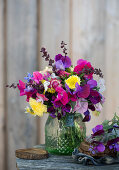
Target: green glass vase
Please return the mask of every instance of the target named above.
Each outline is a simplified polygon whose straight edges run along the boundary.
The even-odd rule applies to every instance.
[[[59,120],[57,118],[53,118],[49,116],[46,122],[45,129],[45,148],[49,153],[63,155],[71,155],[74,149],[74,148],[79,147],[80,143],[83,141],[86,136],[86,127],[84,122],[82,122],[82,115],[78,113],[73,114],[69,113],[71,114],[67,114],[66,116]]]

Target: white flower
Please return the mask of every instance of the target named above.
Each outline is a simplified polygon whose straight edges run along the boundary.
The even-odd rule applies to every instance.
[[[52,73],[51,76],[51,78],[58,78],[56,79],[60,78],[54,74],[56,73]]]
[[[48,87],[50,84],[50,82],[46,81],[42,84],[44,84],[45,91],[47,91]]]
[[[99,78],[98,85],[99,89],[100,87],[99,91],[100,93],[104,92],[106,88],[105,85],[105,80],[101,78],[100,80]]]
[[[42,74],[46,74],[47,72],[52,73],[52,67],[45,67],[45,69],[39,72]]]

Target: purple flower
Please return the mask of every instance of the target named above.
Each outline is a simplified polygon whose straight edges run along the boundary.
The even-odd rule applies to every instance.
[[[89,98],[92,103],[95,104],[99,103],[101,100],[101,96],[99,92],[95,90],[91,89],[90,91],[90,95]]]
[[[90,92],[90,86],[88,85],[80,86],[77,82],[75,86],[76,86],[76,88],[74,94],[78,93],[77,94],[77,96],[80,98],[87,98],[89,96]]]
[[[113,150],[119,151],[119,142],[118,144],[119,140],[119,137],[117,137],[117,138],[109,140],[107,143],[107,146],[111,149],[115,149]]]
[[[90,121],[91,117],[89,110],[85,111],[87,112],[84,112],[85,118],[84,116],[83,122],[87,122]]]
[[[27,77],[25,77],[23,78],[29,82],[31,82],[33,77],[33,75],[29,73],[27,73]]]
[[[96,136],[100,135],[104,133],[103,126],[104,125],[97,125],[96,127],[92,129],[93,133],[92,137],[93,135],[93,137]]]
[[[92,79],[93,80],[90,80],[86,83],[91,87],[89,88],[93,88],[97,86],[97,81]]]
[[[55,112],[56,114],[56,111],[53,106],[51,108],[50,106],[47,110],[47,112],[49,112],[51,117],[55,118],[56,117]]]
[[[95,108],[93,104],[88,104],[88,108],[92,111],[95,111]]]
[[[65,68],[69,68],[71,65],[71,59],[67,56],[63,56],[60,54],[59,54],[55,56],[55,60],[56,68],[60,70],[65,70]]]
[[[74,106],[73,112],[78,111],[79,113],[83,113],[87,111],[88,107],[88,102],[84,99],[81,98],[77,100],[76,103],[75,108]]]
[[[62,106],[62,111],[64,112],[68,112],[69,113],[71,109],[71,106],[68,104],[64,105],[66,106]]]
[[[96,152],[104,152],[105,148],[104,144],[100,142],[97,142],[96,146],[93,148]]]

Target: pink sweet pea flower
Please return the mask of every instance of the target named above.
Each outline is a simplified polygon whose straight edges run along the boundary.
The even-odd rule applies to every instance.
[[[78,99],[76,102],[76,104],[73,110],[73,112],[79,111],[77,112],[82,113],[83,113],[87,111],[88,109],[88,102],[84,99],[80,98],[82,99]]]
[[[39,102],[40,102],[44,103],[42,102],[47,101],[50,100],[44,96],[46,95],[37,93],[36,96],[37,96],[36,100]]]
[[[25,95],[24,88],[25,90],[26,86],[24,82],[20,80],[19,79],[19,84],[17,86],[20,91],[20,96],[21,96]]]
[[[67,104],[69,100],[68,99],[68,95],[65,90],[61,87],[57,87],[56,90],[56,92],[58,92],[57,98],[53,101],[56,102],[60,101],[63,105],[66,105]]]
[[[68,76],[72,73],[69,73],[63,70],[59,70],[58,72],[58,76],[63,77]]]
[[[33,78],[32,78],[38,85],[40,80],[41,81],[43,79],[43,75],[37,71],[35,72],[33,72]]]
[[[17,86],[20,91],[20,96],[26,95],[27,97],[26,101],[29,102],[29,98],[33,96],[32,95],[37,91],[31,87],[28,86],[27,89],[25,83],[23,81],[19,80],[19,84]]]

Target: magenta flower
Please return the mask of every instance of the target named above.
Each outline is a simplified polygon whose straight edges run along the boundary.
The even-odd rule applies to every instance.
[[[43,75],[37,71],[35,72],[33,72],[33,78],[32,78],[38,85],[40,80],[41,81],[43,79]]]
[[[56,102],[60,102],[64,105],[66,105],[67,104],[69,100],[68,99],[68,95],[66,91],[61,87],[57,87],[56,90],[56,92],[58,92],[57,98],[54,100],[54,104]]]
[[[26,95],[27,97],[26,101],[29,102],[29,98],[32,97],[33,94],[36,93],[36,90],[29,86],[26,87],[25,83],[23,81],[19,80],[19,84],[17,86],[20,91],[20,96]]]
[[[17,86],[20,91],[20,96],[26,95],[25,94],[24,90],[26,87],[26,85],[23,81],[19,80],[19,84]]]
[[[77,92],[77,96],[80,98],[87,98],[89,96],[90,92],[90,86],[86,84],[87,85],[81,86],[77,83],[76,82],[76,86],[75,84],[76,88],[74,93],[76,94]]]
[[[71,94],[73,93],[68,92],[68,96],[69,102],[70,100],[74,102],[77,101],[77,97],[76,94]]]
[[[77,62],[77,66],[75,66],[74,71],[75,72],[78,74],[81,74],[84,68],[85,69],[91,69],[91,67],[93,71],[94,69],[91,64],[91,63],[86,60],[82,59],[79,59]],[[85,73],[84,77],[89,78],[87,79],[91,79],[93,76],[93,72],[89,73],[91,74],[87,74]]]
[[[82,99],[78,99],[76,102],[76,104],[73,110],[73,112],[77,112],[78,110],[79,113],[83,113],[87,111],[88,109],[88,102],[84,99],[80,98]]]
[[[72,73],[69,73],[63,70],[60,70],[56,73],[58,73],[58,76],[63,77],[68,76]]]
[[[61,86],[61,80],[59,80],[55,78],[56,79],[51,79],[50,84],[51,87],[55,89],[59,86]]]
[[[44,101],[48,101],[49,99],[44,96],[46,95],[37,93],[36,96],[37,96],[36,99],[38,101],[44,103]]]
[[[71,59],[67,56],[63,56],[60,54],[59,54],[55,56],[55,64],[57,69],[61,70],[65,70],[65,68],[69,68],[71,65]]]

